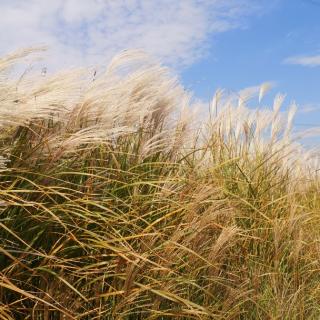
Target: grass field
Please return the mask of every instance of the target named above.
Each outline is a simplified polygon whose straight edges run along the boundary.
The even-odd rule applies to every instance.
[[[249,319],[297,320],[320,318],[320,234],[319,160],[313,150],[305,150],[291,128],[296,106],[282,112],[283,95],[276,96],[271,110],[247,108],[246,103],[252,93],[244,92],[239,95],[227,95],[218,90],[208,107],[196,113],[196,104],[167,69],[156,64],[139,52],[126,52],[116,57],[105,70],[94,75],[92,70],[71,70],[44,76],[27,68],[31,60],[41,52],[25,50],[0,59],[0,319],[69,319]],[[257,94],[262,99],[268,85],[262,85]]]

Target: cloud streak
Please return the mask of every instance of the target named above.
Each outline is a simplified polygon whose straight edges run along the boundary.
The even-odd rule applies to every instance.
[[[289,64],[299,65],[309,67],[315,67],[320,66],[320,55],[311,55],[309,56],[297,56],[289,57],[284,60],[284,63]]]
[[[320,111],[320,105],[314,104],[306,104],[308,105],[301,106],[298,111],[300,113],[304,114],[308,113],[312,113]]]
[[[165,63],[175,66],[189,65],[205,55],[210,47],[209,38],[219,33],[243,26],[246,16],[259,12],[258,1],[254,0],[150,0],[57,0],[53,1],[31,0],[27,1],[17,0],[5,0],[0,2],[1,17],[0,24],[1,31],[0,38],[0,54],[25,46],[44,44],[48,45],[52,54],[49,60],[51,65],[64,66],[88,65],[108,62],[112,56],[122,50],[129,48],[138,48],[144,50]]]

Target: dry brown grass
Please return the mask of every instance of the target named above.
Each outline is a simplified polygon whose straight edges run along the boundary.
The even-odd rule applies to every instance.
[[[318,319],[320,315],[319,265],[319,157],[304,149],[291,133],[294,105],[287,114],[280,112],[283,96],[277,96],[272,110],[253,110],[246,107],[249,92],[242,92],[240,96],[229,96],[217,91],[205,121],[195,115],[189,96],[166,69],[151,62],[140,52],[126,52],[115,58],[105,72],[93,80],[86,70],[74,70],[44,77],[32,72],[19,76],[11,68],[34,52],[28,50],[2,59],[0,63],[0,151],[0,319],[282,319]],[[265,83],[257,93],[260,100],[269,86]]]

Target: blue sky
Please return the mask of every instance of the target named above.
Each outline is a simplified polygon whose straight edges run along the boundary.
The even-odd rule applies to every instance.
[[[296,125],[300,127],[319,126],[320,122],[320,1],[308,0],[285,0],[276,2],[272,9],[263,14],[249,18],[246,27],[232,30],[210,38],[211,46],[210,53],[204,58],[183,71],[182,78],[187,87],[191,88],[204,99],[209,99],[216,87],[220,87],[235,91],[267,81],[274,82],[274,87],[266,101],[270,104],[270,99],[275,93],[280,92],[287,94],[286,102],[296,101],[299,107],[296,119]],[[303,57],[311,57],[319,59],[311,63],[303,62]]]
[[[106,65],[114,55],[124,49],[137,48],[142,49],[173,69],[185,87],[193,92],[196,97],[204,101],[209,101],[217,88],[223,88],[235,92],[247,87],[255,86],[267,81],[273,82],[274,87],[263,102],[271,105],[273,96],[278,92],[287,94],[286,105],[295,100],[298,106],[296,121],[296,127],[306,128],[320,125],[320,39],[320,0],[117,0],[0,0],[0,10],[2,14],[0,25],[0,55],[19,48],[34,45],[48,45],[50,49],[46,58],[43,62],[49,72],[65,66]]]

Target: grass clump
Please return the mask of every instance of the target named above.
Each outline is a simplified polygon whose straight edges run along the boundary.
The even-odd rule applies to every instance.
[[[216,93],[205,121],[197,121],[202,115],[196,116],[188,95],[166,69],[151,62],[140,52],[126,52],[116,57],[104,72],[93,78],[84,70],[74,70],[40,78],[31,72],[17,78],[14,66],[34,52],[24,51],[1,59],[0,104],[0,319],[258,319],[316,319],[320,318],[319,262],[319,219],[320,209],[318,163],[314,152],[304,150],[291,133],[292,118],[295,110],[293,105],[286,117],[280,111],[283,96],[277,96],[272,110],[255,110],[245,107],[246,93],[236,97]],[[261,86],[260,98],[266,87]]]

